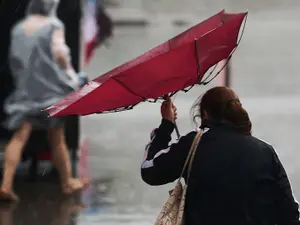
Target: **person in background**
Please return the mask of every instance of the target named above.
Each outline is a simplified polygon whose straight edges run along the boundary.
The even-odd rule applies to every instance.
[[[5,150],[4,161],[3,178],[0,190],[0,200],[19,200],[13,189],[13,184],[16,168],[21,158],[22,151],[33,129],[47,129],[52,152],[52,162],[59,172],[62,190],[66,194],[71,194],[76,191],[83,189],[88,183],[87,179],[81,178],[76,179],[72,177],[70,161],[64,134],[64,126],[65,118],[47,118],[46,114],[42,110],[57,102],[76,89],[81,85],[80,80],[71,65],[70,60],[70,52],[65,42],[64,27],[62,23],[56,16],[56,10],[60,0],[31,0],[28,6],[26,17],[14,26],[11,32],[11,43],[9,57],[9,64],[12,72],[16,87],[14,91],[7,99],[5,103],[4,108],[8,116],[5,126],[11,130],[16,130]]]
[[[216,87],[207,91],[195,104],[195,118],[201,118],[201,128],[203,133],[197,148],[190,175],[186,197],[185,220],[185,225],[248,225],[253,224],[276,225],[299,225],[299,205],[294,199],[290,183],[284,168],[277,154],[272,146],[251,135],[252,124],[247,112],[243,107],[238,97],[233,90],[226,87]],[[176,107],[169,99],[162,103],[161,109],[162,121],[158,129],[154,130],[151,136],[151,141],[147,146],[144,160],[141,170],[142,179],[150,185],[162,185],[174,181],[179,178],[192,143],[198,132],[191,132],[185,136],[181,137],[179,141],[169,146],[171,135],[175,127],[174,122],[177,117]],[[183,176],[187,182],[187,173]]]

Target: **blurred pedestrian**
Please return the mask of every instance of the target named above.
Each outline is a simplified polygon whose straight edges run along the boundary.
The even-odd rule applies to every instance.
[[[201,118],[201,129],[203,133],[197,148],[192,164],[191,172],[188,181],[186,170],[183,176],[188,185],[185,203],[185,225],[192,225],[248,225],[253,224],[276,225],[299,225],[299,207],[294,198],[289,180],[284,168],[279,159],[277,154],[272,146],[256,138],[251,135],[252,124],[247,112],[243,107],[238,97],[233,90],[226,87],[216,87],[207,91],[195,104],[195,118]],[[176,108],[169,98],[161,106],[162,123],[152,134],[151,142],[147,145],[145,161],[143,162],[141,172],[143,180],[150,185],[162,185],[174,181],[179,178],[182,171],[191,146],[197,132],[191,132],[182,138],[176,143],[169,145],[177,116]]]
[[[104,4],[99,0],[84,0],[84,30],[85,52],[85,63],[87,64],[93,56],[95,49],[105,43],[105,41],[113,36],[113,25],[112,21],[110,17],[107,13],[104,8]]]
[[[33,129],[47,129],[52,153],[52,162],[59,172],[63,193],[69,194],[82,189],[87,185],[87,179],[76,179],[72,177],[70,160],[64,134],[64,126],[65,118],[46,118],[42,110],[62,99],[69,93],[77,89],[82,81],[72,68],[69,49],[65,43],[64,28],[63,24],[56,16],[57,5],[59,4],[59,0],[31,0],[28,6],[26,17],[14,26],[11,33],[11,43],[9,57],[9,62],[16,88],[7,99],[4,105],[8,118],[5,124],[9,130],[16,130],[5,150],[4,163],[3,178],[0,190],[0,200],[17,200],[18,198],[13,189],[13,182],[17,165],[20,161],[23,149]]]

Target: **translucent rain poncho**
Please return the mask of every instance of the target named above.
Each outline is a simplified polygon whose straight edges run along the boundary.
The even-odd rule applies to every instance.
[[[8,116],[5,126],[9,129],[16,129],[25,121],[29,122],[35,127],[48,129],[49,128],[59,126],[62,124],[63,119],[59,118],[47,118],[46,114],[42,112],[42,110],[57,102],[66,96],[66,95],[79,87],[79,82],[78,77],[71,66],[69,50],[65,43],[64,34],[64,28],[62,23],[56,16],[56,12],[59,0],[33,0],[28,4],[27,16],[20,22],[15,25],[11,33],[11,44],[10,49],[9,62],[16,88],[12,94],[7,99],[5,103],[5,110]]]

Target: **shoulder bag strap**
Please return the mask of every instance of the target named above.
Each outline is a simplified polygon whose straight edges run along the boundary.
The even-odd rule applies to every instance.
[[[179,180],[181,179],[188,165],[189,165],[188,170],[188,179],[190,173],[191,167],[194,157],[197,147],[203,132],[202,128],[195,136],[191,146],[187,157],[184,165],[183,169],[179,178]]]

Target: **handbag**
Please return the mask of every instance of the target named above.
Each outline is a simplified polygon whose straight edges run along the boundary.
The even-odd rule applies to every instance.
[[[184,225],[184,215],[185,199],[187,187],[193,161],[197,147],[202,135],[203,131],[201,129],[196,135],[190,148],[189,153],[186,160],[182,171],[180,177],[179,177],[174,189],[170,191],[170,195],[163,207],[154,225]],[[181,179],[187,167],[188,165],[187,177],[187,181],[186,179],[185,185],[182,185]]]

